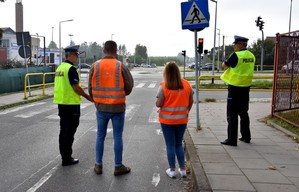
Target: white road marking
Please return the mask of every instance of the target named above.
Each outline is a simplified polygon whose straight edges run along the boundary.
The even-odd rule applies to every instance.
[[[160,177],[159,168],[160,167],[156,166],[156,171],[153,175],[152,179],[152,183],[156,188],[157,186],[158,185],[160,181]]]
[[[154,88],[156,86],[157,82],[155,81],[149,85],[148,88]]]
[[[153,123],[158,123],[158,108],[156,107],[155,106],[152,110],[151,114],[150,114],[148,122]]]
[[[57,168],[58,165],[57,165],[54,167],[39,180],[34,186],[27,190],[27,192],[34,192],[40,188],[52,175],[56,172]]]
[[[134,87],[136,88],[141,88],[146,84],[144,83],[140,83],[136,86]]]
[[[163,133],[161,129],[156,129],[157,136],[158,135],[162,135],[162,133]]]
[[[45,117],[45,118],[50,119],[57,120],[61,118],[58,116],[58,112],[55,113],[50,115]],[[82,109],[86,108],[88,106],[92,105],[92,103],[82,103],[80,107]]]
[[[38,102],[30,104],[23,106],[17,107],[12,109],[8,109],[0,112],[0,115],[2,115],[10,113],[15,112],[31,107],[45,104],[47,102]]]
[[[23,114],[16,115],[15,117],[26,118],[32,117],[32,116],[43,113],[44,112],[49,111],[57,107],[55,105],[51,105],[53,106],[50,106],[46,108],[36,111],[33,111],[27,112]]]
[[[136,104],[130,104],[132,105],[128,105],[126,108],[126,113],[125,117],[127,121],[130,121],[133,117],[140,107],[142,105]]]

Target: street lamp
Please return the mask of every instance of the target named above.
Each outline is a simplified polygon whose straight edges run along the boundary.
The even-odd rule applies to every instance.
[[[215,57],[215,53],[216,37],[217,21],[217,1],[215,0],[210,0],[215,3],[216,3],[215,12],[215,19],[214,34],[214,38],[213,53],[213,60],[212,71],[212,75],[214,75],[214,71]],[[212,85],[214,82],[214,78],[212,78]]]
[[[53,33],[54,27],[52,27],[52,43],[53,41]]]
[[[113,40],[113,35],[114,35],[116,34],[111,34],[111,40]]]
[[[220,66],[220,29],[217,28],[218,32],[219,30],[218,35],[218,52],[217,50],[218,58],[218,65],[217,72],[219,72]]]
[[[37,38],[42,37],[43,38],[43,42],[44,48],[43,47],[44,51],[44,67],[46,64],[46,55],[45,51],[46,53],[45,48],[46,50],[45,45],[45,36],[39,36],[37,32],[36,34]],[[39,45],[37,48],[37,58],[35,59],[39,60],[38,59]]]
[[[291,0],[290,9],[289,23],[289,32],[290,34],[291,26],[291,22],[292,8],[292,0]]]
[[[61,41],[61,23],[65,22],[69,22],[74,20],[72,19],[68,20],[60,21],[59,24],[59,44],[60,58],[60,63],[62,63],[62,56]]]

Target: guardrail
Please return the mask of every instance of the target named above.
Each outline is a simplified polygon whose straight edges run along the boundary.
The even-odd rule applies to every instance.
[[[49,85],[54,85],[54,82],[50,83],[46,83],[46,76],[49,75],[55,75],[55,72],[50,72],[46,73],[27,73],[24,78],[24,99],[27,99],[28,98],[26,92],[27,94],[27,88],[38,87],[42,87],[42,94],[44,97],[45,93],[45,87]],[[27,85],[27,81],[29,76],[42,76],[42,82],[41,84]]]
[[[222,75],[201,75],[198,79],[198,88],[200,85],[200,81],[207,80],[213,80],[211,79],[217,80],[221,80],[220,77]],[[253,79],[273,79],[273,75],[269,76],[270,75],[266,76],[253,76]]]

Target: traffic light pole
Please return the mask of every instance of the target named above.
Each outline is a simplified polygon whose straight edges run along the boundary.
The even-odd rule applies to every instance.
[[[261,73],[263,71],[263,67],[264,55],[264,34],[263,30],[261,30],[262,32],[262,38],[261,53]]]
[[[198,87],[199,87],[198,83],[198,79],[200,74],[199,73],[199,65],[198,58],[200,59],[202,58],[200,56],[198,57],[199,54],[198,55],[197,48],[197,30],[194,30],[194,34],[195,50],[195,79],[196,87],[195,85],[196,91],[196,126],[197,130],[200,130],[201,128],[199,120],[199,98]]]

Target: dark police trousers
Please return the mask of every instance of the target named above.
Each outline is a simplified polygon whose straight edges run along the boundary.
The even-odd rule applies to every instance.
[[[242,138],[250,141],[251,139],[251,135],[249,125],[250,127],[250,122],[248,113],[249,105],[249,95],[250,87],[238,87],[230,85],[228,87],[227,109],[227,114],[228,130],[227,128],[228,135],[228,139],[230,143],[237,144],[238,134],[238,116],[240,116],[240,126],[241,134]]]
[[[72,158],[71,156],[72,154],[72,147],[74,139],[74,136],[76,132],[77,128],[79,124],[80,112],[80,105],[65,105],[59,104],[58,107],[58,114],[60,117],[60,125],[59,144],[59,148],[62,159],[66,161]]]

